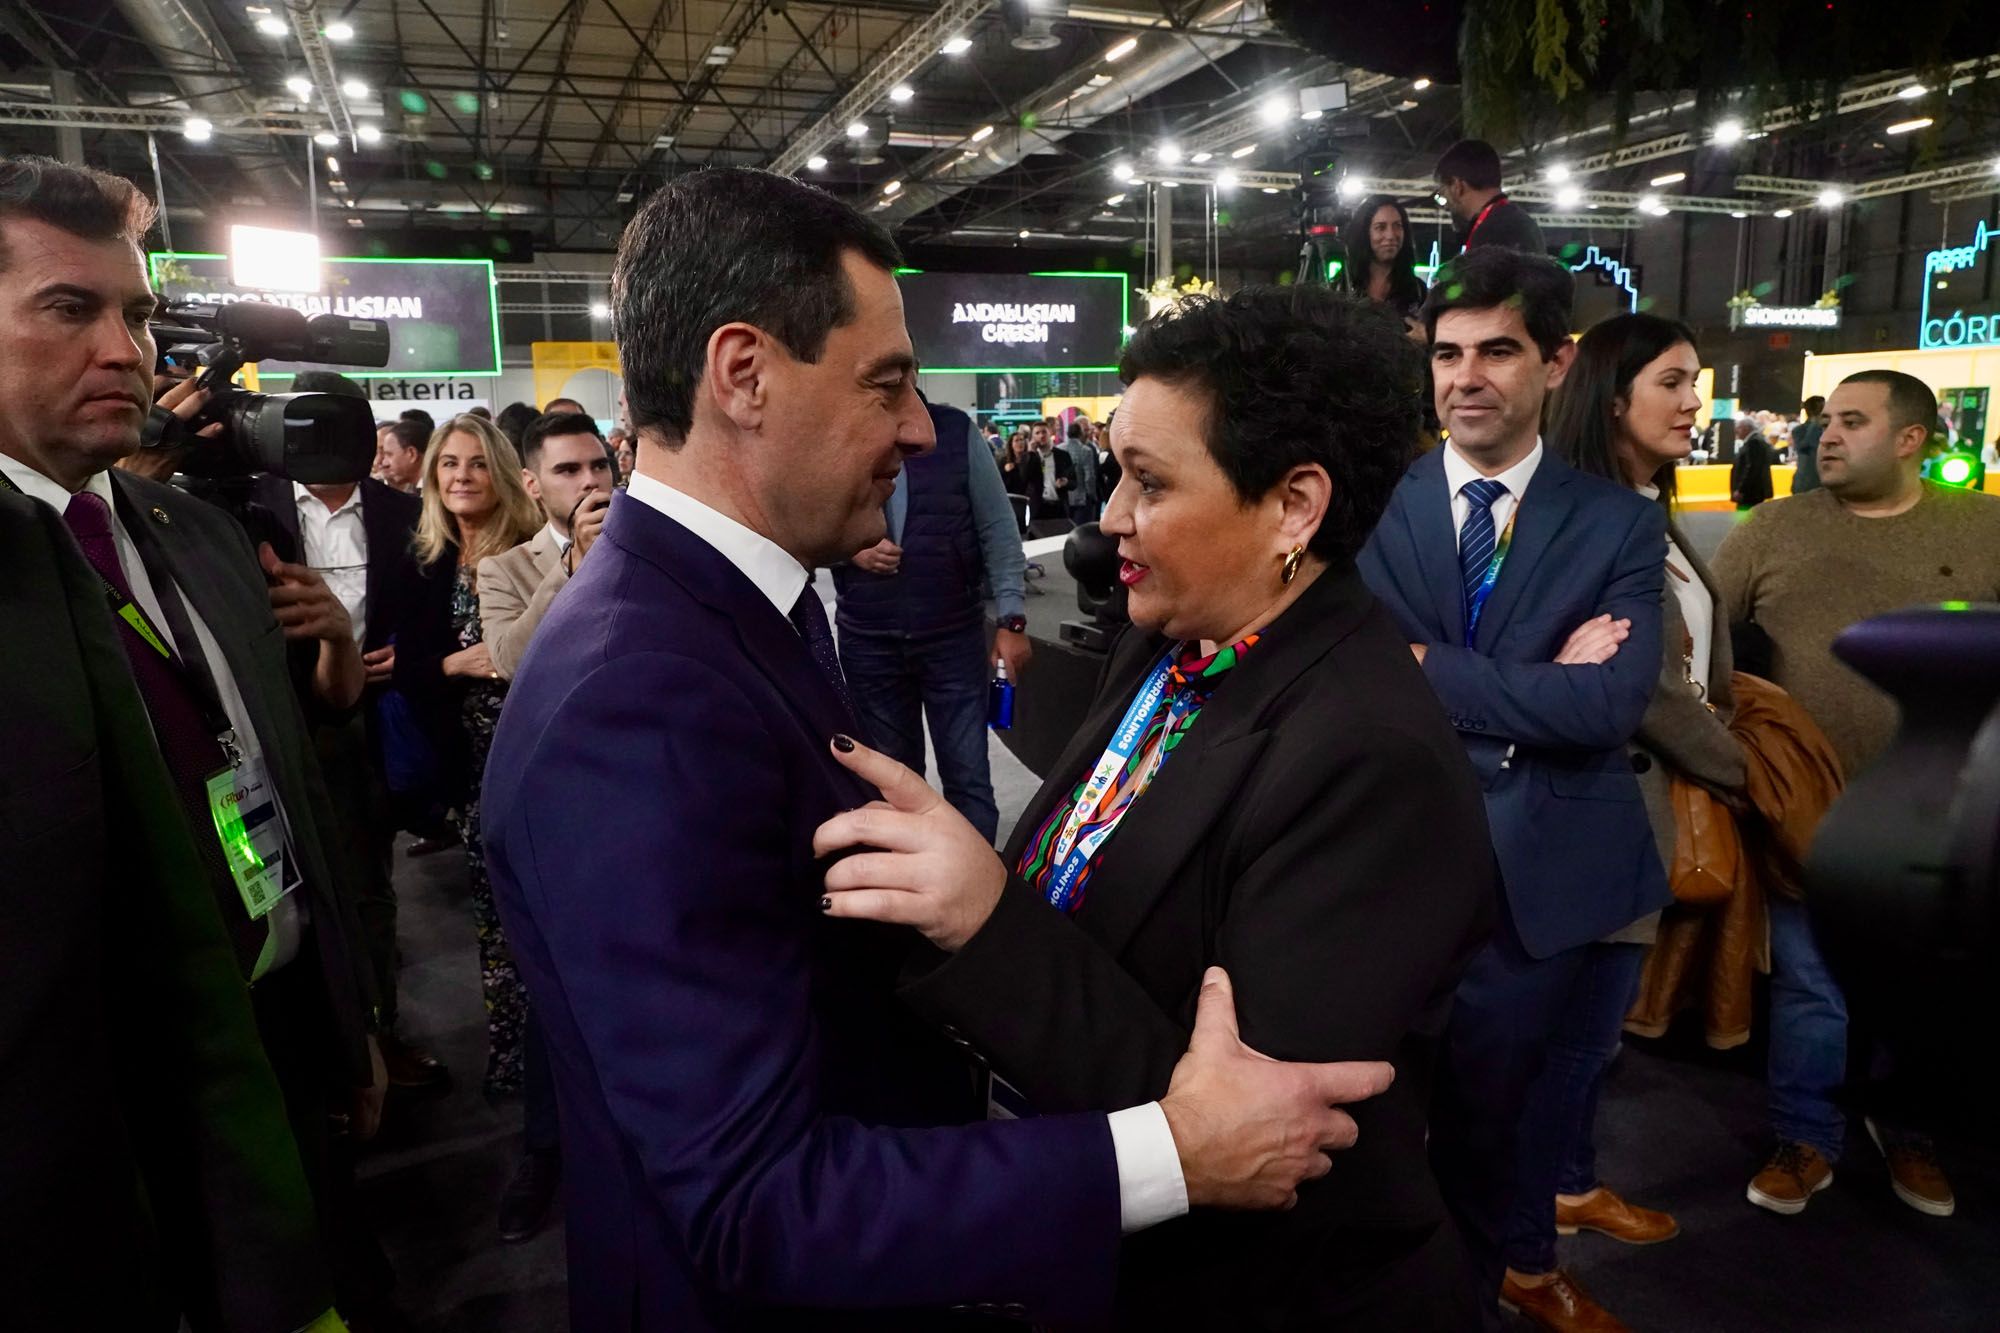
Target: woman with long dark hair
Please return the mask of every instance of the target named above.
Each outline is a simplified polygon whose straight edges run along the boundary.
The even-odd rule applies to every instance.
[[[1550,1288],[1574,1287],[1556,1265],[1556,1234],[1589,1229],[1630,1244],[1651,1244],[1677,1235],[1678,1225],[1670,1215],[1629,1204],[1601,1183],[1595,1171],[1594,1122],[1598,1096],[1660,920],[1656,913],[1591,946],[1591,961],[1579,980],[1521,1122],[1519,1188],[1504,1247],[1508,1270],[1503,1296],[1517,1305],[1538,1306]],[[1555,394],[1544,442],[1577,470],[1615,481],[1670,507],[1677,464],[1689,454],[1700,400],[1694,385],[1701,365],[1692,332],[1681,323],[1644,313],[1603,320],[1582,335],[1571,370]],[[1729,644],[1719,591],[1669,513],[1663,617],[1664,661],[1652,701],[1630,748],[1661,858],[1671,865],[1676,830],[1668,788],[1677,774],[1724,793],[1740,792],[1746,779],[1743,754],[1727,728],[1731,713]]]
[[[1347,253],[1338,284],[1392,311],[1405,321],[1413,319],[1428,293],[1415,271],[1414,239],[1407,212],[1394,197],[1376,194],[1364,200],[1342,232]]]

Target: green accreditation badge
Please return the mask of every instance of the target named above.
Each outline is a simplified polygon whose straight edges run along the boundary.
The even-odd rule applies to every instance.
[[[206,785],[212,818],[232,878],[251,919],[262,919],[298,884],[286,848],[283,823],[269,776],[260,755],[243,759],[211,776]]]

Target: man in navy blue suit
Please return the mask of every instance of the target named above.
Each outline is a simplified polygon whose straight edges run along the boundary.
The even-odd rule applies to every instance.
[[[1539,1200],[1552,1236],[1556,1165],[1534,1125],[1520,1126],[1550,1039],[1599,978],[1601,940],[1664,906],[1670,894],[1624,743],[1639,726],[1659,670],[1665,532],[1662,508],[1632,491],[1573,470],[1541,445],[1543,399],[1563,380],[1575,352],[1567,331],[1573,284],[1567,271],[1543,257],[1485,247],[1460,256],[1440,274],[1426,309],[1438,413],[1449,442],[1411,467],[1359,561],[1365,580],[1402,623],[1482,782],[1504,891],[1499,925],[1460,986],[1433,1109],[1431,1159],[1479,1271],[1487,1310],[1502,1289],[1503,1241],[1522,1230],[1511,1210]],[[1555,1270],[1509,1275],[1509,1300],[1581,1308],[1588,1300]]]
[[[877,542],[900,463],[933,446],[893,271],[900,259],[888,233],[821,191],[767,172],[724,169],[681,176],[651,196],[624,235],[613,279],[615,318],[639,460],[588,561],[553,606],[518,669],[490,756],[483,804],[489,869],[509,940],[545,1031],[561,1109],[573,1328],[578,1332],[929,1327],[956,1304],[1085,1323],[1109,1312],[1119,1237],[1197,1206],[1282,1207],[1355,1131],[1334,1105],[1382,1090],[1386,1065],[1281,1065],[1240,1046],[1221,973],[1205,986],[1193,1041],[1163,1101],[1112,1113],[978,1124],[975,1072],[955,1043],[922,1027],[893,995],[914,934],[826,916],[814,829],[877,796],[833,759],[855,723],[811,570]]]

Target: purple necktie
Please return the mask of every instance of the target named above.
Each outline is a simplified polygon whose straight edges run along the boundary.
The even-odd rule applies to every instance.
[[[208,805],[206,779],[226,766],[226,757],[180,667],[165,658],[121,616],[118,628],[133,674],[151,720],[156,741],[182,803],[197,848],[210,874],[243,976],[249,978],[268,931],[263,921],[250,919],[233,884]],[[65,511],[64,519],[91,566],[130,603],[133,596],[118,558],[108,503],[88,490],[75,493]]]
[[[792,608],[789,619],[806,643],[816,666],[840,699],[850,721],[857,717],[838,658],[834,641],[822,601],[810,581]]]

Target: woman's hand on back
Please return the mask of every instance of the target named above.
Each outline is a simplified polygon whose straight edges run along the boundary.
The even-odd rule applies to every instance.
[[[937,947],[956,953],[984,925],[998,901],[1007,879],[1003,863],[987,840],[918,775],[902,765],[843,736],[834,741],[835,759],[882,792],[884,799],[834,817],[815,831],[814,852],[820,858],[857,848],[827,870],[822,908],[828,915],[912,925]]]

